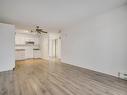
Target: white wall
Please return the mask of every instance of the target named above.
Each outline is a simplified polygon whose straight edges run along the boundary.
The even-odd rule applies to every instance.
[[[74,27],[72,29],[64,30],[62,34],[62,62],[63,62],[86,68],[97,71],[101,72],[115,76],[117,76],[118,72],[127,72],[127,6],[123,6],[123,7],[118,8],[102,14],[97,16],[91,17],[83,21],[76,26],[72,26]]]
[[[49,43],[48,42],[49,38],[48,34],[42,34],[40,42],[41,53],[42,59],[44,59],[48,60],[49,58],[49,53],[48,49],[49,49],[48,45]]]
[[[0,71],[4,71],[11,70],[15,67],[15,29],[14,25],[4,24],[0,23],[0,45],[1,43],[0,48]]]

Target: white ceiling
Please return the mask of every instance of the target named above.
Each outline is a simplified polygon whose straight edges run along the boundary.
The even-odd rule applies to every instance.
[[[43,27],[43,28],[54,29],[66,28],[67,27],[70,25],[72,25],[82,18],[85,18],[89,16],[95,15],[102,12],[118,7],[126,3],[127,3],[127,0],[0,0],[0,22],[2,22],[14,24],[18,27],[27,28],[29,28],[35,25],[39,25]]]

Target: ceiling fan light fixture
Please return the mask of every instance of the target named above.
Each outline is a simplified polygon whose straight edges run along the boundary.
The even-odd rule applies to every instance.
[[[43,33],[49,33],[47,32],[42,30],[44,29],[42,29],[38,26],[36,26],[35,31],[31,30],[31,32],[35,32],[40,34]]]

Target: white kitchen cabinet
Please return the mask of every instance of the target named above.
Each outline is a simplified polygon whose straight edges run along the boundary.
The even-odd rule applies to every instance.
[[[39,45],[39,38],[34,38],[35,45]]]
[[[16,36],[15,39],[16,46],[17,45],[24,45],[25,43],[25,37],[20,37]]]
[[[15,36],[15,41],[16,45],[15,49],[19,49],[24,49],[24,51],[22,50],[17,51],[19,50],[17,50],[16,53],[16,60],[22,60],[32,58],[41,58],[40,50],[32,50],[35,49],[39,49],[39,43],[40,45],[39,40],[39,36],[34,34],[28,33],[30,34],[26,33],[19,33],[17,32]],[[34,42],[34,44],[29,43],[31,42]]]
[[[17,49],[15,52],[16,60],[22,60],[26,59],[25,56],[25,49]]]
[[[34,38],[30,37],[29,38],[28,36],[27,41],[34,42]]]
[[[33,50],[33,58],[41,58],[41,51],[39,50]]]
[[[23,33],[16,33],[15,37],[15,41],[16,45],[25,45],[27,41],[28,42],[34,42],[34,45],[39,45],[40,42],[39,41],[40,37],[36,35],[29,34],[25,33],[27,34]]]
[[[27,46],[25,52],[25,57],[26,59],[33,58],[33,47],[31,46]]]
[[[28,47],[24,49],[16,49],[15,53],[16,59],[17,60],[23,60],[33,58],[41,58],[41,54],[40,50],[32,50],[34,49],[30,46],[26,46]]]

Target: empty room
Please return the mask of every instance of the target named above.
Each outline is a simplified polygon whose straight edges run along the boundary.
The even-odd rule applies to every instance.
[[[0,66],[0,95],[127,95],[127,0],[0,0]]]

